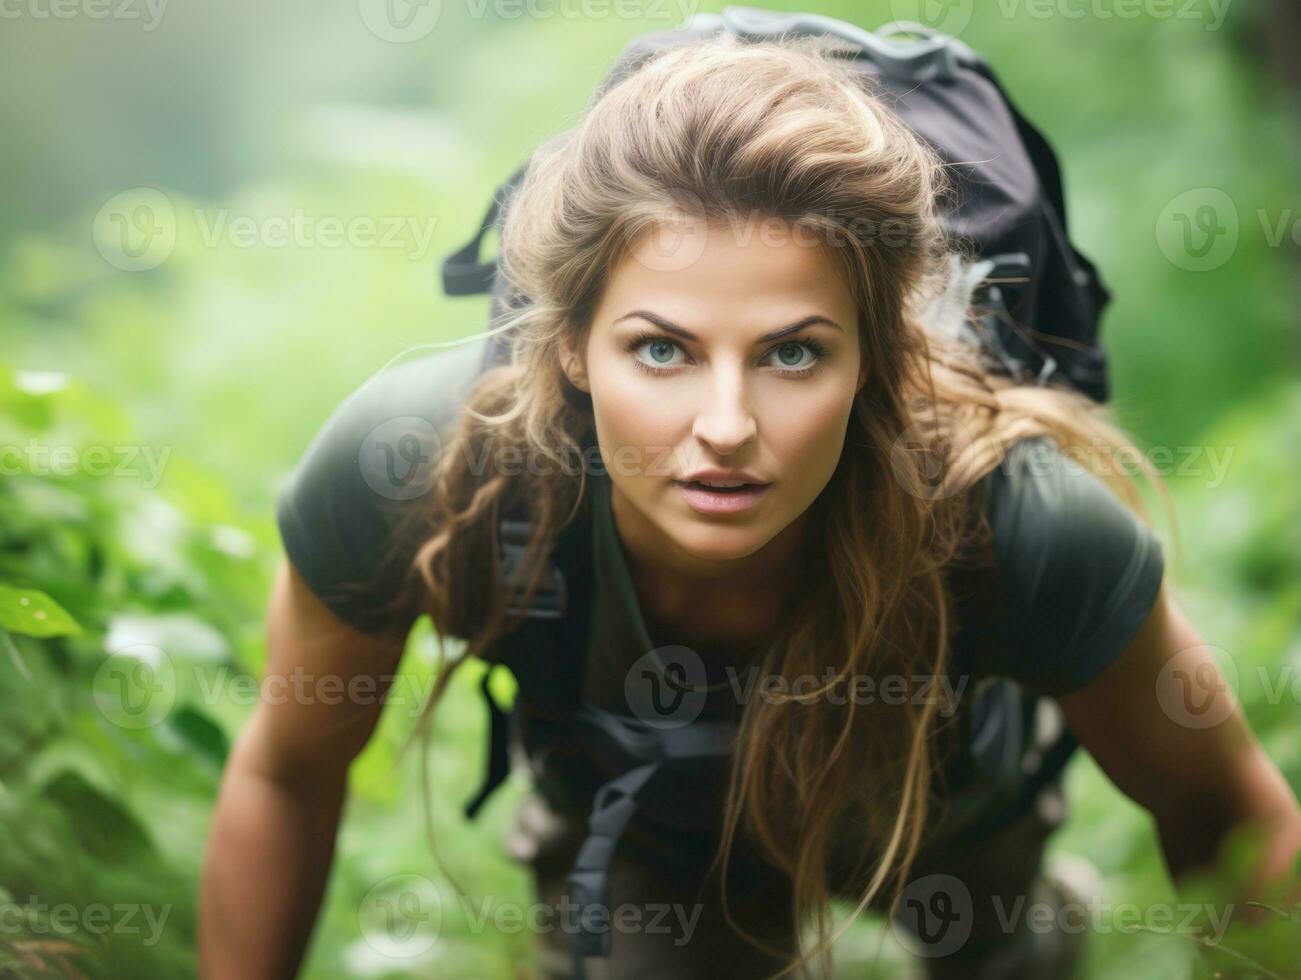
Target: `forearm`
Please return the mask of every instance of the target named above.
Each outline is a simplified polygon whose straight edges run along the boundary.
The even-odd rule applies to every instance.
[[[1301,901],[1301,887],[1295,865],[1301,853],[1301,808],[1285,779],[1257,746],[1255,763],[1245,769],[1247,776],[1230,797],[1202,798],[1156,818],[1169,873],[1177,881],[1193,872],[1211,870],[1228,836],[1243,829],[1255,834],[1261,846],[1259,857],[1243,887],[1243,900],[1264,896],[1274,886],[1283,888],[1283,897],[1290,896],[1292,901]]]
[[[1244,900],[1255,898],[1263,901],[1292,903],[1301,902],[1301,879],[1295,866],[1301,851],[1301,809],[1294,794],[1278,770],[1271,765],[1263,769],[1257,787],[1247,795],[1248,804],[1239,816],[1234,828],[1244,827],[1258,834],[1263,849],[1253,872],[1244,886]]]
[[[346,779],[329,786],[289,788],[243,767],[232,768],[224,779],[210,836],[201,889],[199,915],[199,971],[204,980],[268,980],[293,977],[297,971],[318,912],[328,875],[346,787]]]

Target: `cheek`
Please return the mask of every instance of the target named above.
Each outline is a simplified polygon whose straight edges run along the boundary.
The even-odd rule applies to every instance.
[[[629,475],[639,475],[634,460],[641,460],[647,468],[656,464],[657,454],[670,449],[680,440],[683,427],[689,427],[689,420],[675,409],[673,400],[664,398],[662,385],[631,368],[622,369],[614,362],[597,368],[591,390],[598,439],[606,453],[621,452],[624,471]]]
[[[807,391],[793,394],[789,390],[782,395],[782,409],[769,414],[764,420],[765,441],[783,473],[795,483],[830,476],[841,454],[853,396],[846,395],[837,388],[816,391],[811,388]]]

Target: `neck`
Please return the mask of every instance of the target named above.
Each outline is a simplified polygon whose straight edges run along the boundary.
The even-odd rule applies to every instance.
[[[782,614],[787,601],[805,575],[806,545],[811,513],[807,510],[760,549],[745,557],[723,560],[704,559],[686,552],[662,535],[611,485],[611,513],[640,600],[651,615],[660,620],[670,620],[686,610],[709,607],[721,614],[757,623]]]

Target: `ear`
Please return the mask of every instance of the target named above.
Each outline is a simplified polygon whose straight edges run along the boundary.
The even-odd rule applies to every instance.
[[[860,365],[855,387],[855,395],[857,395],[866,381],[868,374],[868,366],[865,358],[860,358]]]
[[[562,369],[571,384],[580,391],[590,394],[587,378],[585,359],[574,351],[568,337],[562,343],[560,358]]]

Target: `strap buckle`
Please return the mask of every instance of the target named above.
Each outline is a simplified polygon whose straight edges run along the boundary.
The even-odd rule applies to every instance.
[[[503,519],[499,525],[501,576],[502,585],[509,599],[508,614],[515,616],[522,615],[529,618],[556,619],[562,616],[568,604],[568,590],[564,575],[554,562],[550,563],[529,605],[522,605],[525,583],[522,579],[521,566],[534,525],[530,521]]]

